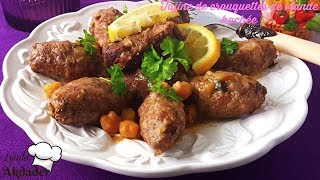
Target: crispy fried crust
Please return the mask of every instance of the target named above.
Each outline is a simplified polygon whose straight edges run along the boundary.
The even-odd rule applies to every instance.
[[[160,154],[172,147],[177,139],[181,134],[185,127],[186,121],[186,115],[184,111],[184,107],[183,103],[179,103],[166,98],[156,93],[151,92],[140,107],[138,111],[140,119],[140,126],[141,130],[140,133],[144,140],[155,150],[157,154]]]
[[[238,117],[242,115],[251,113],[261,106],[265,99],[265,96],[267,92],[266,88],[254,79],[248,76],[245,76],[238,73],[228,72],[219,71],[215,72],[208,71],[205,75],[193,78],[191,82],[193,88],[193,92],[194,96],[197,106],[198,110],[206,117],[220,118],[227,118]]]
[[[136,71],[131,73],[127,73],[124,78],[125,80],[125,82],[129,92],[136,98],[133,98],[140,101],[145,99],[149,94],[150,93],[148,85],[148,79],[142,74],[141,69],[137,69]]]
[[[223,70],[227,71],[238,72],[245,75],[254,75],[258,73],[263,71],[273,64],[277,56],[277,51],[272,41],[268,40],[260,39],[251,39],[247,41],[238,41],[239,48],[233,55],[229,56],[221,56],[218,61],[213,67],[213,69],[218,70]]]
[[[177,16],[171,19],[167,19],[170,21],[174,22],[176,24],[188,23],[190,22],[190,18],[189,14],[187,10],[179,10],[178,13],[179,11],[179,16]]]
[[[102,80],[99,80],[95,78],[89,78],[85,77],[80,79],[73,81],[63,86],[56,90],[52,96],[49,101],[49,114],[53,117],[59,122],[63,124],[74,125],[99,125],[99,118],[104,114],[106,114],[110,111],[114,111],[118,113],[124,108],[128,106],[128,100],[124,97],[116,95],[111,92],[111,84]]]
[[[100,55],[94,56],[88,55],[85,51],[83,47],[69,41],[53,41],[49,42],[37,43],[33,45],[33,49],[29,58],[29,63],[33,71],[49,77],[58,81],[68,82],[85,76],[90,77],[99,75],[101,73],[102,69],[103,62]]]
[[[93,17],[92,21],[90,25],[90,32],[95,38],[97,42],[100,47],[104,47],[106,45],[110,42],[108,32],[108,27],[114,20],[115,22],[116,17],[119,17],[123,15],[120,11],[116,9],[111,7],[112,8],[104,9],[100,10],[93,15]]]
[[[114,64],[117,64],[126,69],[130,69],[135,68],[140,65],[143,53],[148,49],[150,45],[159,46],[163,39],[169,35],[177,38],[181,39],[180,33],[177,28],[173,22],[165,22],[167,23],[154,25],[153,27],[145,29],[141,33],[129,36],[125,38],[120,42],[110,43],[108,45],[104,46],[102,50],[103,58],[107,66],[110,66]]]

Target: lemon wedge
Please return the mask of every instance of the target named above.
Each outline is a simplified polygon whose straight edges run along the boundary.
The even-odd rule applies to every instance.
[[[178,16],[179,16],[179,14],[177,10],[172,11],[168,10],[162,10],[161,7],[161,3],[159,2],[155,2],[157,3],[152,3],[145,5],[126,14],[125,14],[117,19],[112,23],[108,26],[108,32],[111,43],[112,42],[119,40],[127,36],[141,32],[143,28],[150,27],[157,23],[162,23],[166,22],[168,18],[172,18]]]
[[[200,25],[194,24],[187,23],[183,24],[179,24],[177,25],[183,36],[186,37],[185,43],[188,50],[189,55],[192,60],[192,68],[196,74],[200,75],[204,74],[216,63],[220,56],[221,52],[221,48],[220,43],[212,32],[206,28]]]

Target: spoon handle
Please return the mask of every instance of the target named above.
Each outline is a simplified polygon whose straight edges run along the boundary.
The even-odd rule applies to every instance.
[[[280,51],[293,56],[300,58],[304,60],[315,64],[319,66],[320,66],[320,44],[309,41],[292,36],[277,32],[277,36],[267,37],[264,39],[268,39],[274,42],[275,47]]]

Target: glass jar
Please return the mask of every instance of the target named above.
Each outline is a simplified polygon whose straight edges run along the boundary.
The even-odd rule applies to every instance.
[[[311,38],[311,32],[308,26],[308,22],[312,20],[316,15],[314,10],[318,5],[314,2],[319,0],[260,0],[262,7],[261,25],[279,32],[305,39],[310,40]],[[304,9],[310,9],[308,10],[302,10]]]
[[[31,32],[37,25],[46,20],[60,14],[72,11],[76,11],[80,9],[80,0],[1,0],[2,5],[4,14],[7,21],[10,26],[16,29],[23,31]]]

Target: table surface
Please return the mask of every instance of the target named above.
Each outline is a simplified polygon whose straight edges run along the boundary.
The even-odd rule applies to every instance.
[[[267,154],[261,158],[251,163],[244,166],[224,171],[189,175],[175,177],[176,179],[193,178],[232,179],[299,179],[320,179],[320,173],[319,169],[320,159],[320,142],[318,139],[320,136],[320,116],[318,111],[320,106],[320,73],[320,67],[309,63],[306,63],[310,69],[313,77],[313,86],[311,94],[308,101],[309,108],[309,112],[306,120],[302,127],[288,140],[275,147]],[[0,169],[0,179],[9,178],[8,174],[8,170],[12,171],[14,168],[20,170],[24,168],[33,170],[32,161],[31,157],[21,159],[13,158],[24,154],[30,144],[34,144],[22,129],[17,126],[6,116],[1,107],[0,112]],[[116,174],[96,168],[73,163],[63,160],[54,163],[53,171],[46,175],[32,177],[32,179],[44,178],[47,179],[126,179],[134,179],[134,178]],[[18,31],[8,26],[4,18],[2,11],[2,7],[0,7],[0,40],[2,43],[0,53],[0,60],[3,61],[4,57],[12,46],[29,35],[28,33]],[[238,13],[246,17],[250,16],[260,18],[260,11],[239,11]],[[258,0],[217,0],[218,3],[251,3]],[[102,0],[81,0],[81,8],[94,3],[102,2]],[[188,3],[197,4],[201,0],[187,0]],[[2,61],[1,68],[0,79],[3,80],[2,67]],[[208,0],[204,0],[203,3],[213,3],[213,1]]]

